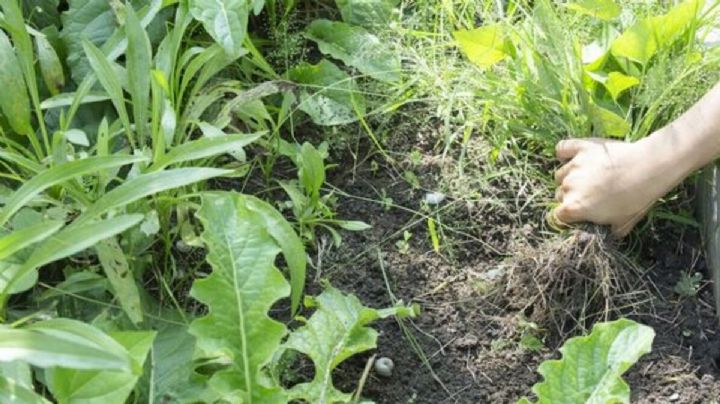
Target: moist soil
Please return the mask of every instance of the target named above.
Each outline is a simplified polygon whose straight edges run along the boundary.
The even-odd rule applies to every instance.
[[[641,235],[621,245],[607,240],[601,251],[579,248],[583,254],[569,255],[559,264],[557,246],[574,237],[586,242],[589,237],[607,238],[597,230],[559,234],[546,229],[544,214],[548,205],[527,203],[533,196],[526,181],[520,181],[515,174],[497,175],[483,185],[487,198],[446,197],[438,206],[423,203],[426,194],[449,180],[433,158],[414,169],[423,188],[413,188],[395,165],[371,169],[370,164],[355,166],[351,172],[337,172],[329,181],[339,189],[338,217],[366,221],[374,228],[358,233],[344,232],[340,248],[319,248],[313,259],[315,280],[310,289],[319,289],[324,278],[343,290],[357,294],[366,305],[382,308],[399,301],[419,304],[423,312],[414,319],[380,321],[373,325],[380,332],[377,351],[352,358],[335,370],[334,382],[346,391],[355,391],[372,354],[393,359],[395,367],[391,378],[371,372],[363,386],[363,397],[378,403],[513,403],[523,396],[532,397],[531,386],[541,380],[535,369],[544,360],[559,357],[558,346],[567,338],[589,329],[593,321],[625,316],[653,327],[657,333],[651,353],[644,357],[624,375],[632,391],[632,403],[718,403],[720,399],[720,328],[713,311],[711,286],[702,280],[697,296],[682,296],[673,290],[683,274],[700,273],[709,280],[696,229],[661,220],[647,224]],[[565,293],[536,293],[537,279],[547,275],[543,268],[572,264],[574,259],[584,261],[573,268],[586,273],[600,263],[614,271],[631,271],[631,281],[612,286],[606,299],[617,305],[612,310],[596,311],[593,305],[579,300],[572,290],[589,284],[567,283]],[[440,239],[438,254],[428,236],[427,216],[436,220]],[[629,264],[613,258],[596,260],[598,254],[611,257],[629,256]],[[398,244],[406,230],[412,235],[405,246]],[[552,307],[566,308],[563,314],[548,315]],[[381,195],[393,200],[393,206],[381,203]],[[527,287],[507,287],[512,283],[525,282]],[[689,198],[682,197],[683,207],[690,206]],[[537,295],[552,301],[541,305]]]

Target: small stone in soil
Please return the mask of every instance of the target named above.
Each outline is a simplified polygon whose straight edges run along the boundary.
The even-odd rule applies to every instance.
[[[390,358],[386,357],[379,357],[375,362],[374,367],[377,374],[384,377],[391,377],[394,367],[394,363]]]

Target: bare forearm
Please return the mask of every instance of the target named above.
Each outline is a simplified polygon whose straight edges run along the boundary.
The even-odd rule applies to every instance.
[[[651,145],[650,149],[655,155],[646,157],[658,159],[661,164],[670,170],[666,173],[674,178],[678,182],[691,173],[709,163],[720,156],[720,82],[715,87],[683,115],[666,127],[652,135],[644,141]]]

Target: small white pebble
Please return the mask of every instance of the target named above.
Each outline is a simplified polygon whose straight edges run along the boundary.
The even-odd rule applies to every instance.
[[[715,28],[717,29],[713,29],[705,36],[704,41],[704,45],[708,47],[716,47],[720,46],[720,29]]]
[[[679,393],[674,393],[667,399],[670,401],[677,401],[680,397]]]
[[[390,358],[386,357],[382,357],[375,360],[374,367],[377,374],[383,377],[391,377],[393,372],[394,367],[394,363]]]
[[[176,247],[180,252],[187,253],[191,251],[192,251],[192,247],[186,243],[182,240],[178,240],[176,243]]]
[[[432,205],[439,205],[446,197],[443,193],[435,192],[431,192],[433,193],[428,193],[426,194],[424,199],[427,204]]]

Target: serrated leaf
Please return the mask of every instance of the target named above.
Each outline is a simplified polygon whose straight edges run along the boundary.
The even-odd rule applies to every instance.
[[[347,65],[354,67],[361,72],[381,81],[392,82],[397,82],[400,78],[401,65],[399,57],[393,52],[375,36],[362,27],[354,26],[341,22],[330,21],[325,19],[319,19],[312,22],[305,33],[308,38],[318,43],[319,50],[325,54],[342,61]]]
[[[201,237],[208,250],[207,260],[214,270],[207,278],[195,280],[190,293],[194,298],[207,305],[209,314],[192,322],[189,332],[197,338],[197,346],[209,355],[220,357],[228,366],[211,377],[210,384],[216,391],[241,402],[286,403],[281,389],[266,382],[261,371],[270,361],[286,333],[285,325],[268,317],[268,312],[274,303],[290,294],[290,287],[274,263],[280,249],[258,214],[248,209],[243,195],[227,193],[209,193],[202,196],[202,206],[197,215],[204,229]]]
[[[26,135],[30,135],[34,134],[30,123],[31,113],[29,96],[27,91],[20,66],[20,62],[16,55],[13,47],[4,31],[0,30],[0,86],[3,90],[3,95],[0,99],[0,110],[7,120],[14,131],[20,134]]]
[[[540,365],[538,372],[543,376],[544,380],[533,387],[533,391],[537,396],[539,404],[618,403],[630,403],[630,389],[621,377],[643,355],[650,352],[655,333],[651,328],[626,319],[621,319],[616,321],[595,324],[589,336],[571,338],[560,349],[562,359],[546,361]],[[526,398],[523,402],[530,403]]]
[[[74,320],[58,318],[35,323],[20,329],[14,329],[6,326],[0,327],[0,361],[5,362],[20,360],[41,368],[60,367],[65,367],[77,369],[102,369],[124,371],[130,371],[134,367],[127,351],[122,346],[93,326]]]
[[[497,24],[493,25],[488,25],[471,30],[463,30],[453,32],[453,36],[462,50],[471,62],[482,68],[488,68],[498,63],[509,56],[510,48],[510,43],[504,28],[500,25]]]
[[[246,0],[191,0],[189,3],[190,10],[194,18],[201,22],[207,31],[213,38],[225,51],[230,57],[239,57],[243,52],[243,43],[247,33],[248,16],[250,11],[248,1]]]
[[[600,19],[607,21],[617,18],[620,14],[622,10],[620,6],[616,4],[614,0],[577,0],[579,1],[572,2],[567,5],[569,9]]]
[[[133,364],[133,372],[92,371],[61,368],[52,369],[48,372],[49,386],[53,395],[60,403],[67,404],[124,404],[137,382],[147,355],[152,345],[156,333],[147,331],[135,332],[110,332],[111,337],[121,346],[126,349]]]
[[[302,242],[291,226],[279,212],[267,203],[257,198],[249,196],[244,196],[244,200],[248,209],[258,216],[271,236],[280,248],[288,267],[290,273],[291,291],[291,310],[294,315],[299,308],[300,303],[303,293],[306,275],[306,256],[304,247]]]
[[[368,27],[370,27],[387,24],[395,19],[397,15],[396,8],[400,0],[336,0],[336,4],[341,13],[343,20],[347,23]]]
[[[308,301],[316,310],[306,324],[291,334],[282,348],[295,350],[308,356],[315,365],[315,376],[311,382],[298,384],[290,390],[291,398],[318,404],[329,404],[349,401],[352,396],[339,390],[333,385],[332,372],[338,365],[353,355],[375,348],[378,333],[367,325],[373,321],[391,316],[414,316],[414,310],[408,307],[399,307],[383,310],[376,310],[363,306],[355,296],[345,294],[329,286],[321,295]]]
[[[299,109],[308,114],[315,124],[331,126],[351,123],[358,120],[358,114],[365,115],[365,98],[360,94],[354,81],[333,63],[324,59],[315,65],[303,63],[292,69],[288,73],[289,78],[295,82],[304,85],[301,91]]]

